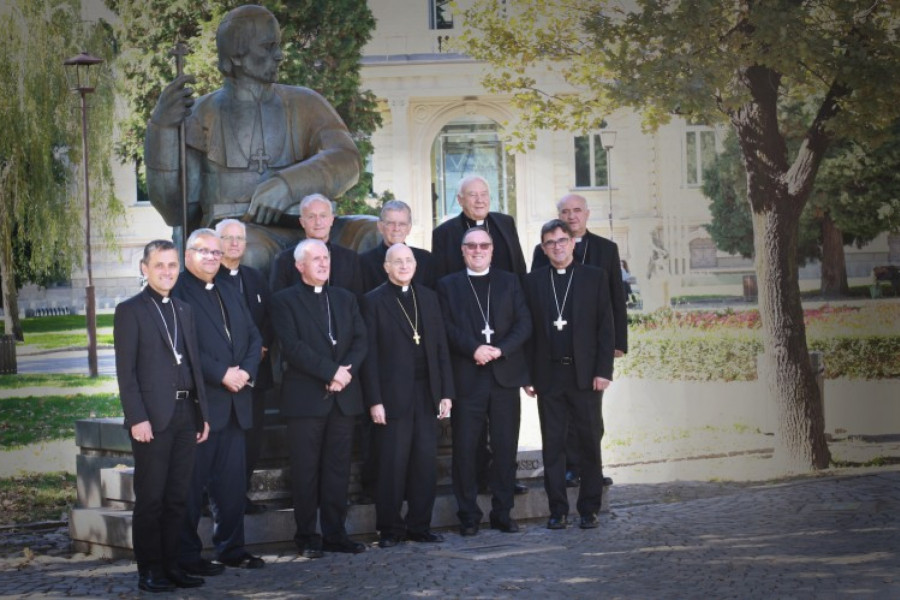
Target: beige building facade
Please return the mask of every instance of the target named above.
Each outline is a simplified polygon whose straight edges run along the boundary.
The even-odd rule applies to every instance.
[[[384,124],[372,137],[375,150],[367,167],[374,175],[373,194],[388,191],[413,206],[414,223],[410,243],[429,249],[431,228],[459,211],[455,196],[457,182],[466,174],[479,173],[491,183],[494,209],[515,216],[528,263],[542,224],[555,216],[555,201],[572,191],[587,197],[591,214],[589,230],[614,240],[636,279],[647,309],[655,308],[680,295],[741,294],[743,277],[753,271],[752,261],[718,252],[702,225],[709,222],[708,200],[701,194],[702,168],[720,147],[725,129],[693,125],[677,119],[653,133],[643,133],[636,114],[625,110],[606,117],[607,129],[593,132],[539,132],[534,149],[516,155],[507,151],[503,125],[516,119],[508,98],[488,93],[479,83],[486,66],[450,50],[448,44],[460,31],[459,16],[452,13],[444,0],[369,0],[377,23],[372,41],[365,47],[362,65],[363,86],[377,95]],[[148,240],[172,235],[150,204],[137,201],[134,173],[127,167],[117,167],[117,191],[129,210],[115,249],[94,248],[94,274],[99,310],[109,309],[138,290],[140,251]],[[846,248],[850,284],[869,283],[873,265],[900,263],[900,240],[883,235],[864,249]],[[21,311],[60,306],[83,310],[85,276],[75,273],[70,286],[41,290],[31,286],[22,290]],[[818,288],[818,265],[811,265],[801,270],[801,288]],[[615,131],[615,142],[608,150],[610,132]]]

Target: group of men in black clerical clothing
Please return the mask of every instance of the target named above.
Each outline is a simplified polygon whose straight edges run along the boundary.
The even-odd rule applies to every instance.
[[[360,256],[328,243],[333,216],[331,201],[317,194],[301,201],[301,224],[309,236],[272,265],[272,284],[285,284],[273,294],[259,271],[239,264],[246,238],[244,223],[230,219],[192,234],[186,244],[185,272],[179,277],[175,248],[148,247],[142,266],[150,284],[144,292],[117,307],[117,359],[122,390],[139,388],[147,376],[174,382],[174,406],[193,406],[192,411],[176,411],[181,434],[166,443],[189,463],[166,454],[173,476],[151,470],[139,455],[156,416],[146,408],[148,400],[122,393],[136,449],[136,551],[142,589],[153,591],[199,585],[228,566],[258,568],[265,562],[244,550],[243,515],[248,511],[248,466],[259,454],[248,442],[262,426],[259,390],[272,386],[266,359],[271,345],[279,349],[282,376],[280,412],[287,424],[297,549],[301,556],[318,559],[325,552],[362,553],[366,546],[349,538],[345,526],[355,421],[362,417],[371,424],[371,451],[366,462],[381,548],[404,542],[439,542],[444,538],[430,528],[436,490],[438,421],[450,418],[453,436],[452,481],[461,536],[477,535],[484,516],[477,502],[483,445],[489,440],[490,527],[510,534],[521,530],[513,517],[521,390],[537,398],[543,442],[544,480],[551,515],[546,526],[555,530],[568,526],[567,460],[577,455],[580,487],[576,508],[581,529],[596,528],[603,487],[611,483],[602,473],[600,443],[603,432],[601,399],[612,378],[612,359],[628,350],[617,309],[622,279],[604,263],[619,260],[615,244],[586,232],[587,205],[581,196],[565,196],[558,205],[560,217],[543,225],[531,272],[526,275],[513,220],[491,210],[487,182],[476,176],[463,180],[457,197],[464,212],[433,230],[434,254],[405,245],[412,222],[409,206],[397,200],[384,204],[378,226],[385,243]],[[215,562],[204,558],[197,530],[204,491],[208,494],[214,525]],[[141,324],[156,341],[139,354],[123,340],[136,326],[135,307],[160,308]],[[171,520],[180,510],[182,523],[173,542]],[[176,480],[188,492],[180,499],[170,486]],[[154,365],[153,375],[139,374],[141,364]],[[348,278],[335,282],[336,264]],[[149,482],[170,481],[148,493]],[[182,337],[159,335],[177,327]]]

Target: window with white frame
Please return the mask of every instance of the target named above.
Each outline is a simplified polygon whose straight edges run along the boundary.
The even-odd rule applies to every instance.
[[[590,135],[574,137],[575,188],[607,187],[609,183],[607,154],[602,145],[600,133]]]
[[[453,29],[453,17],[450,5],[450,0],[429,0],[429,26],[431,30],[438,30]]]
[[[716,154],[716,130],[710,126],[689,125],[686,130],[685,137],[685,155],[684,159],[685,171],[685,183],[689,186],[701,186],[703,182],[703,171],[710,166]]]

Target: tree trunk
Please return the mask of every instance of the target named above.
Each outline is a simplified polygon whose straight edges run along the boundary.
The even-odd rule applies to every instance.
[[[0,293],[2,293],[4,312],[4,325],[6,334],[12,334],[17,341],[24,341],[24,334],[18,312],[17,289],[15,283],[15,278],[11,236],[11,232],[7,232],[9,220],[5,220],[2,226],[4,231],[0,232]]]
[[[842,231],[836,226],[829,213],[826,211],[821,221],[822,245],[821,278],[821,294],[828,298],[835,298],[849,295]]]
[[[798,280],[797,243],[799,227],[799,212],[781,202],[772,202],[763,212],[753,212],[755,247],[758,279],[759,307],[763,329],[764,358],[769,392],[775,400],[778,422],[774,458],[789,471],[804,471],[827,468],[830,461],[830,454],[824,434],[824,417],[823,404],[809,358]]]

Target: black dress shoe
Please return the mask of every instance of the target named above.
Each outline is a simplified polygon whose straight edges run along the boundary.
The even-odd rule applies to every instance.
[[[263,559],[248,553],[246,553],[236,558],[228,559],[220,559],[220,562],[229,567],[235,568],[258,569],[264,567],[265,563]]]
[[[605,487],[614,485],[613,484],[613,480],[609,477],[603,477],[602,480],[602,485]]]
[[[514,486],[514,495],[521,495],[529,493],[529,487],[525,485],[517,482]]]
[[[464,537],[468,537],[477,535],[479,528],[478,524],[466,523],[462,523],[459,528],[460,535]]]
[[[596,514],[592,514],[582,515],[580,518],[579,528],[583,529],[591,529],[599,527],[599,520]]]
[[[244,515],[253,515],[265,513],[269,509],[267,509],[266,505],[253,502],[248,499],[245,504]]]
[[[214,576],[219,575],[224,572],[225,568],[223,564],[200,558],[198,561],[190,563],[179,563],[178,566],[181,570],[190,575],[201,576]]]
[[[309,543],[298,546],[298,555],[304,558],[311,559],[323,558],[323,552],[321,544],[313,543]]]
[[[158,573],[147,572],[143,574],[139,574],[138,586],[140,590],[156,593],[170,592],[176,590],[176,585],[162,574]]]
[[[432,532],[429,530],[427,531],[414,533],[410,532],[407,535],[407,539],[414,542],[425,543],[440,543],[444,541],[443,535]]]
[[[193,588],[202,586],[205,582],[203,578],[186,573],[184,570],[178,567],[173,567],[165,570],[166,577],[179,588]]]
[[[381,534],[378,544],[380,548],[388,548],[393,547],[399,544],[403,539],[399,536],[388,534]]]
[[[346,537],[335,540],[325,540],[323,543],[323,550],[327,552],[332,552],[356,554],[364,552],[366,549],[365,545],[359,542],[356,542]]]
[[[547,523],[547,528],[553,530],[566,529],[568,525],[567,516],[565,515],[551,515]]]
[[[571,488],[578,487],[581,481],[580,478],[571,471],[566,471],[566,486]]]
[[[491,517],[490,522],[491,529],[495,529],[505,533],[518,533],[520,530],[518,523],[513,519],[508,517],[504,519]]]

